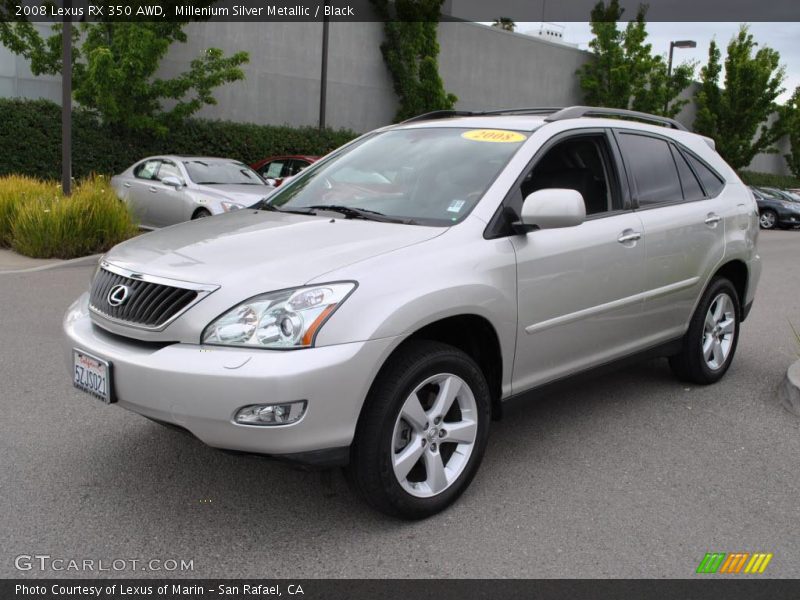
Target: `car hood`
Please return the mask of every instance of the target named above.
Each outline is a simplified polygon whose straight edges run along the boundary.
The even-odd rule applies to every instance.
[[[255,293],[301,285],[332,270],[433,238],[445,232],[446,228],[418,226],[351,219],[310,216],[253,210],[242,210],[218,216],[187,222],[138,236],[115,247],[104,256],[106,261],[135,272],[202,284],[215,284],[223,287],[234,286],[246,297],[250,290]]]
[[[251,206],[272,193],[276,189],[274,186],[260,185],[234,184],[220,184],[218,185],[198,185],[195,191],[199,194],[204,194],[222,200],[229,200],[243,204],[246,206]]]

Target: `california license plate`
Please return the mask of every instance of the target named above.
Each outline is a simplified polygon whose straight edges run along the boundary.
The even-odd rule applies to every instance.
[[[73,349],[73,383],[75,387],[100,399],[106,403],[110,403],[114,401],[111,391],[111,370],[109,362],[95,357],[77,349]]]

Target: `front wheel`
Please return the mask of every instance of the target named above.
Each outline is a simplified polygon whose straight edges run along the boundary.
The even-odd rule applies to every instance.
[[[407,519],[426,518],[446,508],[466,489],[479,467],[487,443],[490,417],[490,391],[481,370],[469,356],[456,348],[436,342],[413,340],[394,354],[376,379],[359,422],[347,475],[356,489],[370,505],[387,514]]]
[[[669,363],[674,373],[679,379],[703,385],[714,383],[723,377],[731,363],[737,346],[741,313],[739,297],[734,286],[728,279],[720,277],[712,280],[702,297],[691,320],[689,328],[684,338],[681,354],[669,358]]]

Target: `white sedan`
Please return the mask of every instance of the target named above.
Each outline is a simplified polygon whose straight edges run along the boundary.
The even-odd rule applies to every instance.
[[[167,155],[147,158],[135,164],[110,180],[117,194],[131,209],[143,228],[152,229],[168,226],[180,222],[224,213],[254,205],[276,189],[267,183],[253,170],[243,163],[231,159]]]

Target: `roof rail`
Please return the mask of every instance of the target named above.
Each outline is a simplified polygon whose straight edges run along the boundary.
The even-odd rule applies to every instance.
[[[669,127],[677,130],[688,131],[686,127],[674,119],[670,118],[632,110],[601,107],[579,106],[572,106],[558,111],[544,119],[549,122],[591,116],[600,116],[617,117],[654,123]]]
[[[422,114],[403,121],[402,124],[410,123],[419,121],[443,118],[478,116],[524,115],[548,114],[560,112],[564,107],[529,107],[527,108],[513,108],[485,111],[473,111],[439,110]]]
[[[436,110],[412,117],[401,122],[403,124],[426,120],[442,118],[449,118],[463,116],[473,116],[480,113],[476,113],[468,111],[444,110]]]
[[[525,108],[512,108],[488,111],[482,112],[477,114],[484,115],[531,115],[556,113],[564,109],[562,107],[529,107]]]

